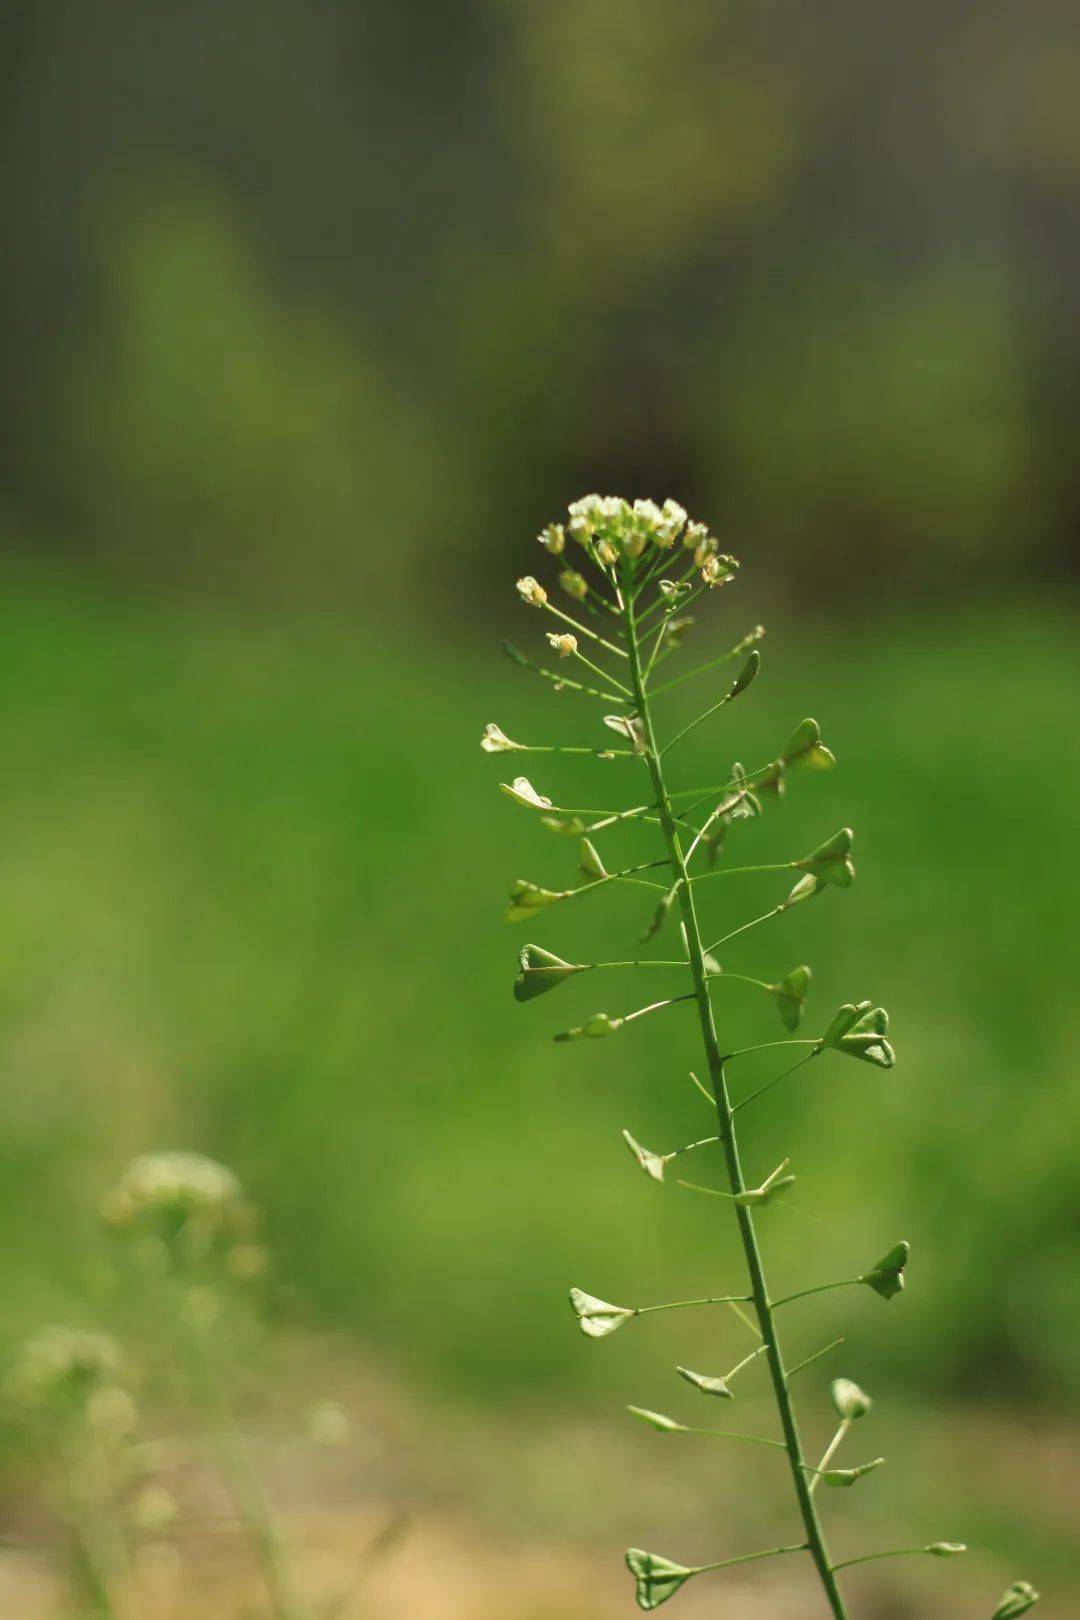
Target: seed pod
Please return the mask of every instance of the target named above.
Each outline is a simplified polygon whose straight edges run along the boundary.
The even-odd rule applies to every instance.
[[[610,1335],[635,1314],[633,1310],[608,1303],[575,1287],[570,1289],[569,1300],[582,1332],[590,1337],[598,1338]]]

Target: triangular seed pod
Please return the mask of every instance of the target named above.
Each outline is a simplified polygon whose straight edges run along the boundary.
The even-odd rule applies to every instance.
[[[674,890],[669,890],[661,899],[654,912],[648,927],[638,943],[644,943],[658,933],[663,926],[671,909],[676,897]]]
[[[781,754],[784,765],[801,764],[813,769],[829,769],[835,764],[835,755],[822,743],[820,728],[816,720],[809,718],[803,720],[795,730]]]
[[[597,879],[605,878],[608,874],[595,847],[586,836],[581,841],[579,863],[580,870],[588,876]]]
[[[841,887],[849,887],[855,878],[855,868],[849,857],[853,843],[853,834],[851,828],[842,828],[806,857],[794,863],[797,868],[814,874],[826,883],[833,883]]]
[[[488,723],[485,727],[481,742],[481,747],[483,751],[491,753],[522,750],[526,746],[510,740],[496,723]]]
[[[796,1030],[800,1024],[804,1007],[812,976],[810,967],[804,964],[792,969],[773,989],[781,1019],[785,1027],[790,1031]]]
[[[727,1400],[734,1399],[734,1395],[725,1377],[701,1374],[679,1365],[676,1370],[681,1377],[703,1393]]]
[[[821,1039],[819,1045],[821,1049],[838,1047],[841,1039],[864,1014],[870,1010],[872,1004],[868,1000],[855,1004],[843,1004],[834,1016]]]
[[[526,777],[518,776],[511,784],[499,783],[500,789],[518,803],[531,808],[550,810],[554,808],[553,801],[538,793]]]
[[[797,881],[782,905],[782,909],[787,909],[802,902],[813,898],[822,892],[825,886],[821,878],[813,873],[807,873]]]
[[[895,1064],[895,1053],[889,1041],[885,1038],[888,1028],[888,1014],[883,1008],[877,1007],[867,1012],[855,1022],[838,1043],[838,1048],[846,1054],[884,1069],[891,1069]]]
[[[835,1488],[850,1488],[860,1479],[882,1465],[885,1459],[880,1457],[870,1462],[850,1468],[830,1469],[823,1472],[820,1477],[825,1485]]]
[[[1029,1582],[1019,1581],[1009,1587],[1002,1597],[993,1615],[991,1620],[1018,1620],[1018,1617],[1028,1612],[1039,1600],[1039,1594]]]
[[[907,1241],[901,1241],[876,1263],[872,1270],[858,1279],[862,1283],[870,1287],[884,1299],[889,1300],[904,1289],[904,1269],[907,1263],[911,1247]]]
[[[621,1134],[630,1152],[642,1170],[655,1181],[664,1181],[666,1158],[652,1152],[641,1145],[625,1128]]]
[[[781,1163],[766,1179],[760,1187],[746,1190],[733,1196],[733,1202],[742,1207],[760,1207],[769,1203],[771,1199],[794,1183],[797,1178],[792,1174],[784,1174],[791,1159],[785,1158]]]
[[[536,945],[527,944],[519,955],[519,972],[514,985],[514,998],[523,1003],[547,992],[582,970],[582,966],[570,963]]]
[[[687,1432],[686,1426],[661,1413],[631,1405],[627,1407],[628,1412],[643,1421],[656,1430],[662,1432]]]
[[[644,1611],[654,1610],[677,1592],[698,1571],[675,1563],[663,1557],[633,1547],[626,1552],[626,1564],[635,1580],[637,1605]]]
[[[582,1332],[588,1336],[596,1338],[607,1336],[618,1329],[627,1320],[636,1314],[633,1310],[608,1303],[575,1287],[570,1290],[569,1297],[571,1305]]]
[[[967,1551],[967,1544],[943,1541],[939,1541],[928,1545],[925,1550],[931,1556],[946,1558],[964,1555]]]
[[[586,823],[579,817],[562,817],[551,815],[544,815],[541,819],[544,826],[556,833],[566,836],[579,837],[586,831]]]
[[[571,891],[553,891],[524,879],[518,879],[513,885],[509,894],[510,908],[505,915],[507,921],[518,921],[530,917],[537,911],[543,909],[568,895]]]
[[[556,1034],[553,1038],[558,1042],[564,1042],[585,1039],[603,1038],[617,1031],[625,1021],[622,1017],[613,1018],[605,1013],[601,1012],[591,1016],[584,1024]]]

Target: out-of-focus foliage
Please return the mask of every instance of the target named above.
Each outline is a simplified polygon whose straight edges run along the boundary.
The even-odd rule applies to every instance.
[[[766,7],[603,0],[506,0],[321,8],[290,0],[229,0],[132,14],[103,0],[52,8],[24,0],[11,21],[3,153],[12,172],[0,306],[8,401],[0,494],[20,533],[42,533],[125,574],[356,608],[377,588],[427,581],[448,554],[480,561],[534,530],[552,500],[597,485],[675,493],[733,532],[761,539],[792,588],[824,566],[830,595],[856,596],[863,576],[914,593],[932,563],[938,590],[1066,558],[1080,510],[1080,477],[1071,447],[1080,398],[1074,267],[1080,248],[1080,57],[1074,8],[1055,0],[945,12],[926,0],[892,11],[845,0],[822,14],[788,0]]]

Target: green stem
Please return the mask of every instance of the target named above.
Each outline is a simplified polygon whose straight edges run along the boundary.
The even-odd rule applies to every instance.
[[[844,1418],[822,1456],[817,1468],[814,1472],[815,1476],[811,1481],[809,1489],[813,1493],[821,1476],[828,1467],[850,1429],[853,1420]]]
[[[182,1302],[176,1302],[174,1321],[192,1392],[205,1414],[218,1468],[250,1540],[276,1620],[308,1620],[308,1611],[294,1587],[286,1551],[218,1375],[198,1328],[192,1326],[185,1316]]]
[[[812,1364],[829,1352],[844,1342],[843,1337],[838,1337],[812,1354],[788,1370],[788,1379]]]
[[[695,1574],[710,1572],[740,1564],[775,1556],[811,1550],[805,1543],[795,1545],[785,1545],[749,1554],[741,1555],[705,1565],[695,1567]]]
[[[746,1191],[721,1051],[716,1030],[692,886],[688,881],[678,830],[674,821],[642,674],[633,603],[626,610],[631,682],[646,744],[646,760],[673,869],[683,880],[678,895],[685,929],[690,968],[729,1181],[733,1196]],[[790,1396],[783,1356],[751,1210],[736,1204],[735,1213],[750,1278],[752,1295],[764,1343],[798,1508],[806,1534],[806,1543],[816,1566],[834,1620],[847,1620],[846,1608],[834,1574],[809,1484],[798,1426]]]

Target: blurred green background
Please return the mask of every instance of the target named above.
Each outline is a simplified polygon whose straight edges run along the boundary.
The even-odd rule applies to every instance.
[[[572,1331],[566,1286],[634,1303],[729,1281],[737,1262],[726,1220],[639,1177],[618,1140],[620,1127],[661,1149],[697,1130],[693,1033],[678,1008],[614,1043],[559,1049],[547,1037],[581,1014],[636,1005],[638,985],[592,978],[524,1009],[509,998],[520,931],[499,921],[511,879],[570,882],[575,853],[495,791],[501,772],[476,746],[490,719],[515,736],[595,742],[595,717],[499,658],[504,633],[534,649],[541,627],[513,598],[514,575],[546,563],[531,536],[585,488],[680,498],[743,560],[742,576],[698,624],[691,659],[766,620],[764,679],[680,751],[681,781],[721,781],[732,758],[763,763],[804,713],[816,714],[841,765],[736,834],[748,861],[789,858],[849,821],[858,833],[859,883],[748,937],[729,966],[770,977],[805,959],[816,971],[810,1024],[849,995],[885,1001],[901,1059],[893,1073],[828,1071],[777,1092],[748,1124],[753,1167],[793,1153],[800,1184],[767,1233],[770,1261],[785,1283],[866,1264],[903,1232],[914,1243],[908,1296],[884,1313],[858,1299],[809,1307],[796,1335],[846,1333],[844,1367],[876,1390],[895,1430],[888,1474],[849,1514],[851,1534],[960,1535],[986,1549],[947,1581],[888,1566],[865,1587],[868,1616],[988,1615],[1001,1583],[1025,1573],[1047,1589],[1046,1620],[1076,1613],[1080,1334],[1076,872],[1080,338],[1080,27],[1064,0],[970,9],[618,4],[605,0],[322,6],[267,0],[152,6],[18,0],[6,12],[0,70],[7,240],[0,278],[2,348],[0,698],[4,743],[1,1196],[7,1343],[47,1319],[95,1317],[100,1194],[133,1152],[194,1147],[231,1162],[267,1212],[284,1318],[401,1389],[437,1453],[477,1457],[449,1481],[418,1445],[406,1493],[468,1518],[481,1550],[526,1535],[607,1566],[656,1525],[711,1524],[696,1456],[612,1437],[624,1401],[671,1406],[669,1362],[716,1360],[717,1322],[680,1317],[591,1346]],[[602,898],[528,927],[567,956],[638,937],[641,904]],[[613,804],[627,792],[623,764],[529,771],[542,790]],[[525,1600],[502,1574],[491,1614],[574,1616],[556,1582]],[[721,925],[780,897],[764,877],[708,895]],[[748,1041],[773,1035],[768,1013],[732,985],[723,1013]],[[704,1477],[733,1517],[756,1522],[727,1454]],[[803,1614],[797,1589],[764,1608],[767,1584],[742,1588],[746,1617]],[[625,1612],[622,1582],[580,1600],[582,1616]],[[459,1614],[434,1587],[422,1600],[425,1620]],[[389,1593],[379,1614],[413,1614],[420,1599]]]

